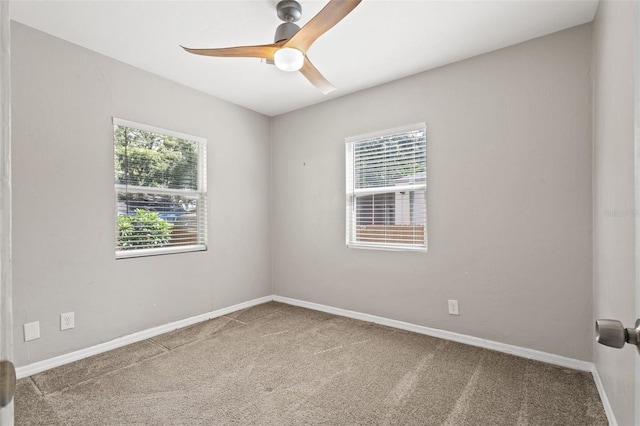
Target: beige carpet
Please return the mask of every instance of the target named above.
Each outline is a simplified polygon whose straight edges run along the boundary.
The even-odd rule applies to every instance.
[[[419,425],[606,425],[607,421],[591,375],[580,372],[461,344],[274,302],[270,302],[51,370],[20,380],[16,397],[16,425],[296,425],[313,424],[336,425],[374,424]]]

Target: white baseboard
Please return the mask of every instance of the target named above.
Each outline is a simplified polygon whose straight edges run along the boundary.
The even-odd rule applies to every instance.
[[[273,300],[292,305],[392,327],[440,338],[489,349],[522,357],[582,371],[594,372],[595,368],[593,363],[570,358],[535,350],[448,331],[418,325],[363,313],[343,309],[276,295],[271,295],[238,304],[138,332],[90,347],[16,368],[17,378],[22,378],[59,366],[162,334],[171,331],[224,315]]]
[[[507,344],[471,336],[448,331],[413,324],[405,322],[367,314],[295,299],[275,295],[272,300],[284,303],[333,314],[401,329],[457,342],[493,350],[547,363],[578,370],[592,372],[595,366],[592,362],[584,361],[522,347]]]
[[[600,397],[610,426],[618,426],[612,407],[608,398],[601,379],[597,370],[595,363],[592,372],[593,378]]]
[[[138,332],[90,347],[62,355],[16,368],[16,375],[18,379],[30,376],[52,368],[73,362],[114,349],[147,339],[152,337],[201,322],[273,300],[273,296],[266,296],[261,298],[255,299],[228,307],[205,313]]]

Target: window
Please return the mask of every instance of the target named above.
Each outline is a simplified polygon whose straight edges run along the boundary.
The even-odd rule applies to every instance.
[[[116,211],[116,258],[133,257],[202,250],[206,250],[207,230],[206,153],[206,143],[205,139],[114,118],[114,144]]]
[[[424,123],[400,129],[391,130],[380,134],[348,138],[346,142],[346,243],[348,247],[426,251],[427,245],[426,220],[426,129]]]

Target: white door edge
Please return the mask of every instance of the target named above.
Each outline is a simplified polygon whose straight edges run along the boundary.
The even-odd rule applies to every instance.
[[[0,0],[0,358],[11,360],[13,356],[12,298],[11,283],[11,129],[11,107],[10,50],[10,31],[9,2]],[[13,401],[5,407],[0,409],[0,426],[12,426],[14,422],[14,412]]]
[[[636,304],[636,318],[640,318],[640,4],[635,1],[634,10],[634,39],[633,43],[634,59],[634,85],[635,89],[634,98],[634,126],[635,172],[635,206],[636,238],[635,248],[636,254],[636,286],[635,290]],[[635,380],[635,401],[640,400],[640,354],[636,357]],[[640,407],[636,403],[635,412],[635,425],[640,426]],[[635,324],[629,324],[628,327],[633,327]]]
[[[635,290],[636,312],[636,318],[640,318],[640,4],[635,1],[634,18],[634,95],[634,131],[635,157],[635,208],[636,234],[635,238],[636,264],[636,283]],[[640,426],[640,356],[636,356],[635,369],[635,422],[636,426]],[[629,327],[635,326],[630,323]]]

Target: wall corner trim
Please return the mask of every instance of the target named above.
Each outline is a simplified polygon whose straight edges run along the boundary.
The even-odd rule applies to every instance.
[[[598,372],[595,363],[593,366],[592,373],[595,383],[597,389],[603,405],[605,412],[606,416],[610,426],[618,426],[612,407],[608,398],[603,384]]]
[[[114,349],[144,340],[165,333],[211,319],[219,317],[239,310],[244,309],[273,300],[273,296],[269,295],[224,308],[169,323],[134,333],[86,348],[16,368],[16,375],[18,379],[24,378],[40,372],[99,354]]]

